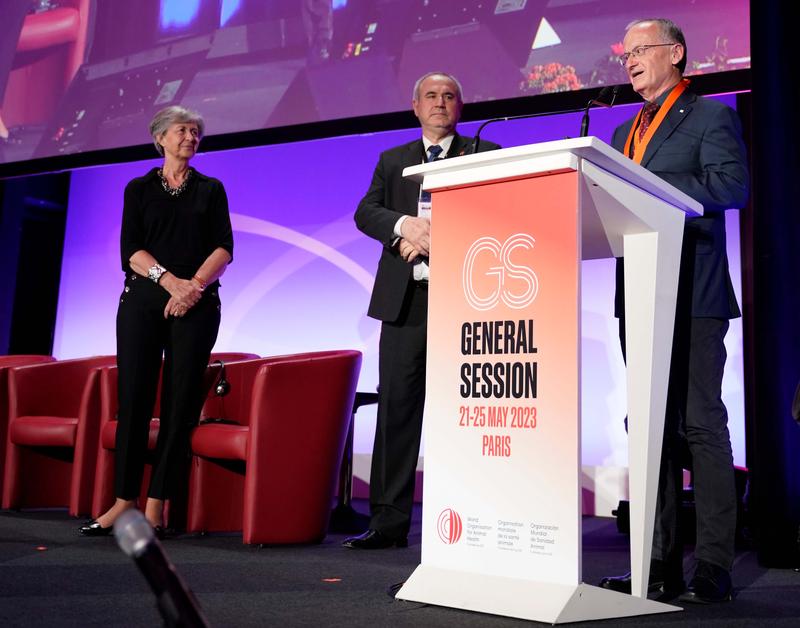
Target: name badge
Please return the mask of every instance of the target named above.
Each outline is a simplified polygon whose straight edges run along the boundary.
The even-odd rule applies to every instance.
[[[430,219],[431,217],[431,208],[432,204],[430,200],[421,200],[421,198],[418,202],[418,217]]]

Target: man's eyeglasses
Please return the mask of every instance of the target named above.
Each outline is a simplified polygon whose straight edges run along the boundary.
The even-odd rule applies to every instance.
[[[673,43],[666,43],[647,45],[641,45],[628,52],[619,55],[618,59],[621,65],[625,66],[630,57],[638,58],[644,55],[648,49],[655,47],[666,46],[672,46],[677,44]]]

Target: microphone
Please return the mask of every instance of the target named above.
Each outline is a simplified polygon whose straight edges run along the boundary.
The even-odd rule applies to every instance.
[[[193,594],[180,577],[166,556],[161,545],[154,535],[152,527],[141,512],[135,509],[130,509],[121,514],[114,523],[114,533],[119,546],[126,555],[132,557],[157,597],[157,606],[166,626],[173,627],[200,628],[209,628],[209,624],[203,615]]]
[[[612,86],[606,86],[599,92],[598,96],[587,103],[586,107],[573,109],[543,112],[513,116],[500,117],[487,120],[478,128],[471,145],[463,154],[477,154],[480,140],[480,134],[487,125],[497,122],[509,121],[558,114],[583,112],[584,115],[581,126],[581,137],[585,137],[588,132],[588,125],[589,123],[588,112],[589,107],[593,104],[609,108],[613,106],[619,89],[619,85]],[[605,102],[609,95],[611,95],[611,102]]]
[[[588,135],[589,123],[589,110],[592,104],[609,108],[613,107],[619,88],[619,85],[603,87],[596,98],[590,100],[585,107],[581,123],[580,137],[585,137]],[[611,98],[610,102],[606,102],[610,94]]]
[[[464,155],[474,154],[478,152],[480,138],[480,134],[487,125],[498,122],[510,121],[552,115],[558,113],[575,113],[583,111],[583,108],[574,109],[542,112],[522,115],[493,118],[485,121],[478,129],[475,135],[472,143],[468,150],[464,151]]]

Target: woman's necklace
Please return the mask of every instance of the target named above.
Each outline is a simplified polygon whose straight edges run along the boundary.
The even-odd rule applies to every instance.
[[[163,173],[163,169],[158,169],[158,175],[161,181],[162,186],[165,192],[174,197],[179,196],[187,187],[191,174],[191,169],[187,170],[186,175],[182,183],[176,187],[171,187]]]

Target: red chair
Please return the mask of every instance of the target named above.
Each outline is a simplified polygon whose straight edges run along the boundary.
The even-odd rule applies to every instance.
[[[90,512],[99,424],[99,367],[115,364],[116,356],[100,356],[11,368],[9,372],[9,414],[2,508],[68,507],[72,516]]]
[[[0,357],[0,486],[1,488],[4,474],[8,419],[8,370],[14,367],[55,361],[55,357],[40,355],[5,355]]]
[[[228,373],[232,393],[223,399],[225,416],[217,418],[228,422],[204,422],[194,430],[191,443],[193,455],[190,484],[188,526],[189,532],[243,531],[243,543],[283,544],[320,542],[325,536],[350,419],[361,362],[359,351],[327,351],[267,358],[230,365]]]
[[[100,434],[97,457],[94,491],[92,499],[91,514],[95,519],[109,509],[114,502],[114,452],[116,439],[118,399],[117,395],[118,373],[116,366],[102,368],[100,387],[101,391]],[[206,390],[210,389],[217,379],[220,370],[219,366],[213,367],[213,361],[222,360],[226,365],[230,362],[260,358],[257,354],[228,352],[229,353],[212,353],[210,359],[212,363],[206,379]],[[148,441],[148,452],[154,452],[159,429],[159,418],[155,417],[151,419]],[[151,465],[147,464],[145,469],[139,503],[145,503]],[[154,410],[160,407],[161,379],[159,377],[159,388],[154,406]],[[214,403],[213,395],[206,402],[206,407]],[[174,525],[176,521],[168,521],[169,525]]]
[[[13,69],[9,76],[4,102],[0,104],[6,126],[42,124],[48,121],[54,113],[66,88],[84,60],[91,12],[91,0],[60,0],[57,7],[47,11],[26,16],[19,39]]]

